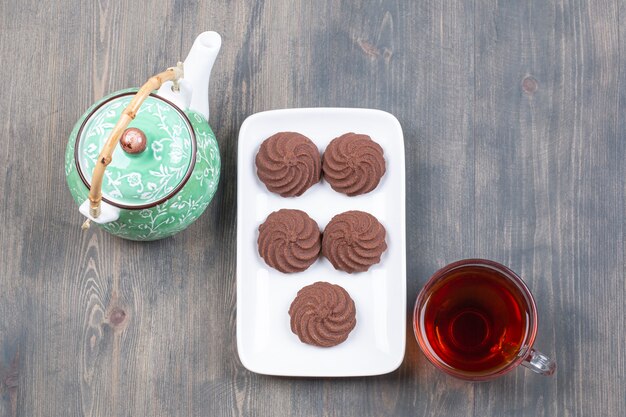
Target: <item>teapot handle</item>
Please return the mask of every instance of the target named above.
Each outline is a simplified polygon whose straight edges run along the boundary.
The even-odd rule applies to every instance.
[[[93,172],[89,194],[89,214],[94,218],[99,217],[101,212],[102,191],[101,190],[103,178],[106,168],[110,163],[112,159],[112,154],[118,142],[120,137],[129,124],[135,117],[141,105],[153,90],[160,88],[163,83],[167,81],[173,81],[175,90],[178,86],[178,82],[184,75],[183,66],[182,62],[178,62],[176,67],[172,67],[160,73],[153,76],[140,88],[131,101],[128,106],[124,109],[120,118],[114,127],[106,142],[98,156]]]

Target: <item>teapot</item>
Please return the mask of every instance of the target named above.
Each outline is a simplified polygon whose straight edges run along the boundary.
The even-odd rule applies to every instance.
[[[165,238],[185,229],[203,213],[215,194],[220,177],[220,156],[217,141],[209,123],[208,87],[211,70],[221,46],[221,36],[215,32],[204,32],[197,37],[185,61],[152,77],[140,88],[131,88],[109,94],[91,106],[80,118],[71,132],[65,153],[65,173],[70,192],[80,211],[86,218],[83,229],[94,223],[113,235],[132,240],[147,241]]]

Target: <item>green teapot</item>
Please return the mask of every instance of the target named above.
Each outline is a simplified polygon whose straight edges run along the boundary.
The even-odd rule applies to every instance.
[[[84,230],[93,222],[113,235],[132,240],[149,241],[168,237],[186,228],[202,214],[215,194],[220,176],[220,156],[217,142],[209,124],[208,86],[211,70],[221,46],[221,36],[215,32],[204,32],[197,37],[185,61],[152,77],[142,87],[118,91],[104,97],[89,108],[80,118],[70,134],[65,157],[65,174],[70,191],[82,214],[87,218],[83,226]]]

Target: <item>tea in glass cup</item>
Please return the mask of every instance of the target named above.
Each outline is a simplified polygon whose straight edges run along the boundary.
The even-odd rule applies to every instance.
[[[493,379],[510,371],[521,364],[542,375],[551,375],[556,369],[556,362],[532,348],[537,333],[537,314],[535,302],[529,290],[519,276],[505,266],[492,261],[480,259],[468,259],[451,264],[436,272],[419,294],[414,311],[414,331],[419,344],[426,357],[438,368],[458,378],[476,381]]]

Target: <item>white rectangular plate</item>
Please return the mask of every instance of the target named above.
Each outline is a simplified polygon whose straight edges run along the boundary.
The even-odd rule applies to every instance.
[[[405,350],[406,314],[405,171],[403,134],[398,120],[392,114],[372,109],[326,108],[276,110],[258,113],[247,118],[240,128],[238,148],[237,278],[237,343],[239,356],[244,366],[255,373],[289,376],[359,376],[383,374],[395,370],[402,362]],[[364,195],[351,197],[336,192],[323,180],[309,189],[301,197],[285,198],[269,192],[256,176],[255,157],[261,142],[279,131],[295,131],[309,137],[322,152],[333,138],[348,132],[368,134],[383,147],[387,170],[376,190]],[[308,213],[318,224],[322,230],[334,215],[350,210],[367,211],[376,217],[386,227],[388,248],[379,262],[366,272],[351,274],[335,270],[328,260],[322,257],[303,273],[284,274],[267,266],[257,252],[258,227],[270,213],[282,208],[300,209]],[[326,281],[346,288],[356,304],[357,325],[344,343],[328,349],[304,344],[291,332],[288,309],[300,288],[318,281]]]

